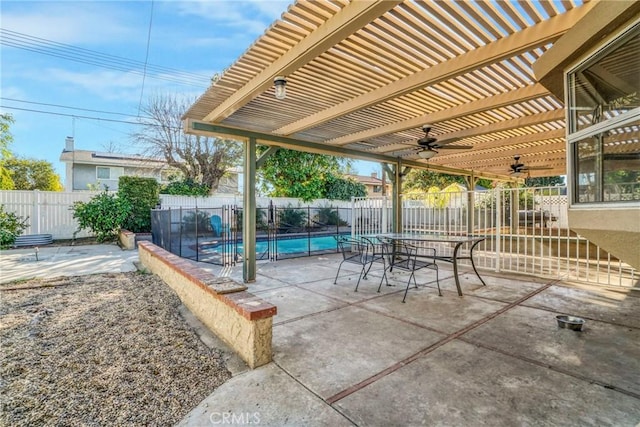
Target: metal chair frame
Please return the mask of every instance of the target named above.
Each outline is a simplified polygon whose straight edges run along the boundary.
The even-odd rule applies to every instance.
[[[381,238],[382,245],[389,260],[388,266],[386,266],[378,289],[379,293],[384,280],[389,287],[387,272],[392,272],[394,268],[407,271],[411,273],[408,279],[402,302],[405,303],[408,291],[412,280],[416,289],[418,286],[415,277],[415,272],[421,269],[426,268],[431,269],[436,271],[436,281],[439,296],[443,296],[439,285],[439,272],[436,260],[436,252],[435,248],[423,248],[429,254],[420,254],[420,258],[418,258],[418,247],[404,241]]]
[[[360,282],[364,277],[365,281],[374,262],[382,261],[386,269],[386,264],[384,256],[376,250],[376,247],[370,239],[364,238],[356,239],[338,235],[334,236],[337,242],[339,251],[343,254],[343,259],[340,264],[333,283],[337,285],[337,280],[342,266],[345,262],[360,265],[362,266],[355,289],[356,293]]]

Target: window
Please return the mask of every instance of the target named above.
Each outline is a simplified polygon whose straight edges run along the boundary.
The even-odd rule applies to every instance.
[[[634,120],[633,122],[586,137],[573,143],[576,161],[575,201],[578,203],[640,200],[640,142],[638,138],[638,132],[640,128],[640,120]]]
[[[124,168],[120,167],[102,167],[98,166],[96,169],[96,178],[99,180],[117,180],[120,176],[124,175]]]
[[[568,138],[573,169],[572,204],[640,201],[640,54],[640,23],[636,23],[612,43],[597,52],[567,75],[569,91],[568,104],[569,112],[569,131]]]

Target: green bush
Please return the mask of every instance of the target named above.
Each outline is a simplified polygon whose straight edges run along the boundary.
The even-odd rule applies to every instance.
[[[326,199],[333,200],[351,200],[351,197],[365,197],[367,194],[366,187],[362,184],[350,178],[345,178],[333,175],[328,175],[326,178],[324,196]]]
[[[349,224],[340,218],[339,214],[338,209],[330,206],[328,207],[323,207],[319,209],[316,215],[316,222],[326,225],[334,225],[345,226]]]
[[[200,232],[207,232],[211,230],[210,219],[210,215],[205,211],[193,211],[185,214],[182,219],[184,224],[184,231],[191,232],[197,231],[196,229]]]
[[[160,202],[159,195],[159,184],[155,179],[130,176],[121,176],[119,179],[118,197],[128,201],[131,207],[130,215],[126,220],[122,227],[134,233],[151,232],[151,209],[155,208]]]
[[[96,236],[98,242],[101,242],[116,239],[119,231],[131,213],[131,204],[125,199],[109,193],[105,191],[91,198],[90,202],[75,202],[72,207],[73,213],[73,217],[78,221],[79,227],[78,231],[85,229],[91,230]]]
[[[279,223],[284,226],[293,227],[303,227],[307,225],[307,213],[305,210],[298,208],[293,208],[290,203],[286,208],[282,208],[278,210],[278,215]]]
[[[4,205],[0,205],[0,248],[4,249],[11,246],[15,243],[16,237],[22,234],[29,225],[27,222],[28,219],[11,212],[5,212]]]
[[[265,231],[268,229],[268,225],[266,217],[267,217],[267,209],[263,208],[256,208],[256,231]],[[236,212],[236,230],[241,233],[243,229],[243,210],[241,209]]]
[[[160,193],[163,194],[175,195],[196,196],[200,196],[204,197],[209,195],[210,188],[204,184],[202,184],[195,182],[191,179],[185,179],[187,180],[173,181],[166,185],[161,188]]]

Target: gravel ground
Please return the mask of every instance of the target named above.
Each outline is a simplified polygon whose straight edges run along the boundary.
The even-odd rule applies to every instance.
[[[81,425],[85,426],[120,425],[173,425],[231,376],[219,353],[205,346],[179,314],[180,300],[157,276],[135,272],[40,280],[0,285],[0,425],[23,426],[50,425]],[[13,287],[25,288],[18,290],[8,290]]]

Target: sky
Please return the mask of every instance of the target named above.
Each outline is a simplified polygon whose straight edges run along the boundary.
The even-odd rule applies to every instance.
[[[268,0],[237,1],[233,0],[171,1],[22,1],[3,0],[0,4],[0,112],[11,114],[16,122],[10,127],[14,140],[10,149],[17,156],[50,161],[64,182],[64,165],[59,159],[67,136],[73,136],[76,149],[130,153],[142,152],[141,148],[131,142],[131,135],[138,128],[134,123],[142,105],[152,96],[162,94],[186,96],[194,99],[203,93],[213,75],[230,66],[287,8],[292,1]],[[379,166],[369,162],[357,162],[353,165],[360,174],[367,175],[378,170]]]

